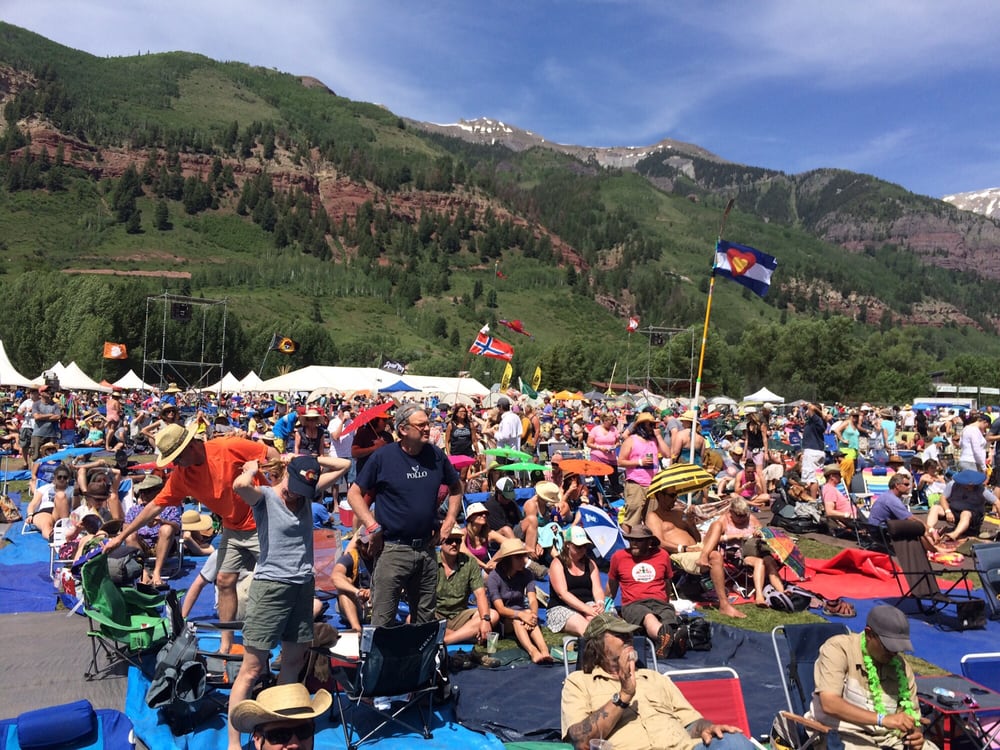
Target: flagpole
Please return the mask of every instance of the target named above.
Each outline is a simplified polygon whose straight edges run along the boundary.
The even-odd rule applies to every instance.
[[[267,379],[264,376],[264,368],[266,364],[267,357],[274,346],[276,341],[277,334],[276,333],[272,335],[271,342],[267,348],[263,359],[260,367],[259,374],[262,379]]]
[[[700,425],[698,417],[700,393],[704,361],[716,275],[716,269],[715,254],[713,252],[712,270],[710,276],[710,283],[708,293],[699,361],[693,401],[691,405],[695,417],[692,421],[689,450],[689,463],[694,463],[696,431]],[[722,239],[729,214],[735,203],[735,199],[730,198],[725,207],[720,225],[716,248]]]

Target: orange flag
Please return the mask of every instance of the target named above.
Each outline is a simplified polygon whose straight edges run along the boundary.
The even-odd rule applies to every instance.
[[[127,359],[128,355],[127,348],[125,344],[109,342],[104,342],[103,354],[103,358],[112,359]]]

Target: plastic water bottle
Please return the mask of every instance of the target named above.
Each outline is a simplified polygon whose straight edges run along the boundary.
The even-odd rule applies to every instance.
[[[952,691],[942,687],[935,687],[932,692],[937,698],[942,699],[946,699],[951,700],[955,699],[955,693]]]

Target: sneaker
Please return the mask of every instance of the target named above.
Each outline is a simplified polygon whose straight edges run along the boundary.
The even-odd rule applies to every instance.
[[[501,663],[499,659],[484,653],[476,652],[472,652],[472,661],[480,666],[492,669],[499,667]]]
[[[673,639],[672,635],[669,631],[665,630],[660,633],[659,642],[655,651],[657,658],[663,658],[669,653]]]
[[[546,592],[539,588],[536,588],[536,598],[538,602],[540,607],[547,608],[549,604],[549,596]]]

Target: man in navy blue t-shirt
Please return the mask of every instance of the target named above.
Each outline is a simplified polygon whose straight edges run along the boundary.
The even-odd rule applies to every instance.
[[[397,409],[394,421],[400,441],[382,447],[372,453],[348,491],[348,500],[358,520],[371,537],[377,560],[372,581],[372,623],[375,627],[394,624],[401,590],[407,591],[412,623],[433,621],[436,605],[437,565],[435,549],[443,530],[445,537],[455,525],[461,500],[462,487],[458,473],[442,450],[429,443],[430,419],[420,404],[408,403]],[[439,487],[448,486],[448,508],[445,519],[439,525],[437,517]],[[374,515],[364,498],[369,493],[375,496]]]

